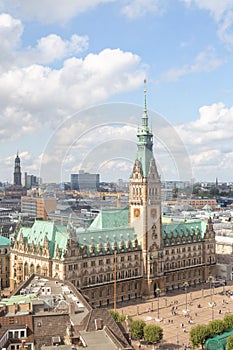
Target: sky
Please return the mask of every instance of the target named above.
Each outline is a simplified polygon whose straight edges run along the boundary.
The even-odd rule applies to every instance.
[[[120,178],[128,181],[136,155],[136,135],[143,111],[145,89],[149,120],[154,136],[154,154],[162,180],[185,180],[206,181],[233,182],[233,0],[42,0],[38,1],[24,0],[0,0],[0,181],[12,183],[13,179],[14,160],[18,151],[21,161],[21,171],[41,177],[44,182],[61,182],[70,180],[70,174],[82,170],[101,174],[101,181],[115,181]]]

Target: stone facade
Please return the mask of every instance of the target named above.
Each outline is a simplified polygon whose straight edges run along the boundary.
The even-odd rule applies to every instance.
[[[101,306],[111,304],[116,301],[121,301],[138,298],[152,298],[158,293],[163,294],[170,290],[182,287],[185,281],[190,285],[194,285],[206,282],[209,276],[216,276],[215,235],[211,219],[207,223],[198,221],[162,224],[161,207],[161,183],[153,153],[153,135],[148,125],[148,120],[145,95],[144,111],[141,126],[138,130],[137,155],[130,180],[129,189],[129,209],[102,210],[88,229],[77,229],[70,221],[67,227],[56,226],[53,222],[43,221],[36,221],[31,228],[18,227],[15,233],[15,238],[11,252],[11,290],[33,273],[71,281],[75,287],[83,291],[92,306]]]
[[[89,232],[74,235],[74,228],[70,227],[66,228],[66,232],[59,231],[55,224],[51,222],[41,221],[36,221],[31,228],[21,227],[16,236],[15,242],[11,250],[11,290],[12,290],[34,273],[59,279],[72,281],[73,285],[82,290],[88,298],[91,304],[95,306],[107,305],[113,302],[115,275],[117,280],[116,293],[117,297],[117,301],[121,301],[140,297],[141,293],[142,261],[142,253],[136,237],[131,229],[122,229],[118,228],[118,238],[113,236],[117,235],[116,228],[106,230],[105,234],[99,239],[99,232],[90,230]],[[98,245],[94,240],[93,235],[98,233]],[[114,210],[115,218],[117,214]]]
[[[9,286],[10,266],[10,241],[8,238],[1,236],[0,237],[0,292],[2,288],[8,288]]]

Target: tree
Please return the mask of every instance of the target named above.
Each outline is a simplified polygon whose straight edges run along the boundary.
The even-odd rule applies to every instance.
[[[156,343],[162,339],[163,337],[163,329],[159,326],[151,324],[144,326],[144,336],[145,340],[151,343]]]
[[[223,320],[225,329],[225,331],[231,330],[229,329],[233,329],[233,314],[228,314],[227,316],[226,314]]]
[[[133,339],[142,339],[144,335],[144,328],[146,324],[143,320],[139,320],[140,319],[136,320],[132,320],[130,324],[130,328],[131,336]]]
[[[209,336],[209,327],[205,325],[197,325],[193,327],[192,326],[190,333],[190,340],[192,344],[193,347],[197,347],[200,345],[201,345],[203,349],[203,346],[206,340]]]
[[[214,186],[212,186],[209,192],[211,196],[218,196],[219,194],[219,189]]]
[[[125,321],[126,317],[125,315],[120,315],[117,311],[111,310],[109,311],[111,315],[115,321],[116,322],[121,322]]]
[[[227,342],[226,350],[233,350],[233,334],[229,336]]]
[[[225,325],[223,321],[221,320],[212,320],[214,321],[210,321],[208,325],[209,332],[211,337],[215,335],[223,333],[225,330]]]

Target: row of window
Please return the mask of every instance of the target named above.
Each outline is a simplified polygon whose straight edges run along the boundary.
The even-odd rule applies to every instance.
[[[8,331],[8,335],[10,339],[14,339],[17,338],[15,339],[21,338],[25,338],[27,336],[26,332],[27,334],[26,330],[14,330],[16,331],[11,330],[13,331]]]
[[[114,264],[114,258],[110,259],[111,258],[107,258],[105,259],[96,260],[88,261],[84,261],[82,265],[83,268],[93,267],[98,266],[109,265]],[[128,256],[124,256],[116,257],[116,262],[122,262],[131,261],[133,260],[133,256],[131,255],[126,255]],[[68,266],[68,270],[70,271],[74,269],[75,270],[79,269],[78,268],[78,264],[71,264],[69,265]],[[134,255],[134,260],[138,260],[139,259],[139,255]]]
[[[114,274],[112,273],[108,273],[103,275],[104,274],[97,275],[99,276],[94,275],[90,277],[85,276],[83,282],[84,286],[90,285],[91,284],[95,284],[113,281],[114,279]],[[122,271],[118,273],[117,274],[117,280],[126,278],[137,277],[139,276],[139,269],[137,268],[134,270]]]
[[[17,350],[22,348],[22,344],[11,344],[10,346],[10,350]],[[28,342],[25,347],[26,347],[27,350],[31,350],[32,348],[32,344],[28,344]]]
[[[179,280],[184,280],[188,278],[194,277],[198,277],[201,276],[202,272],[201,269],[197,269],[199,270],[189,270],[186,272],[181,272],[176,274],[174,273],[168,276],[166,276],[166,283],[170,282],[168,281],[174,282],[176,280],[181,281]]]
[[[91,294],[91,298],[94,299],[100,297],[100,298],[105,296],[104,295],[106,292],[106,296],[113,295],[113,289],[112,287],[108,287],[108,288],[101,289],[97,291],[92,291]],[[135,284],[123,284],[117,288],[117,291],[123,293],[128,292],[134,290],[138,290],[139,286],[137,282],[133,283]]]
[[[203,263],[201,257],[198,258],[191,259],[175,262],[165,264],[164,269],[164,270],[169,271],[171,269],[186,267],[195,265]]]
[[[174,248],[170,250],[166,250],[165,253],[165,255],[167,255],[179,253],[188,251],[188,252],[192,251],[201,250],[201,245],[197,245],[199,246],[191,246],[179,248],[174,249],[176,248]]]
[[[180,237],[175,240],[174,236],[171,240],[171,244],[170,241],[169,237],[168,239],[167,237],[164,241],[164,243],[167,246],[172,245],[177,245],[182,244],[191,243],[199,241],[201,241],[201,236],[199,233],[197,237],[197,235],[190,236],[192,235],[190,235],[187,237],[184,235]],[[186,240],[187,239],[187,242]]]

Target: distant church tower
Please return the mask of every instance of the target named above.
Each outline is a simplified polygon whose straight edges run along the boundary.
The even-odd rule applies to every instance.
[[[143,257],[143,273],[142,294],[144,298],[154,297],[157,288],[164,289],[163,272],[163,260],[162,237],[161,202],[161,181],[157,169],[153,153],[153,134],[148,125],[148,118],[146,100],[146,89],[144,89],[144,110],[142,118],[142,123],[137,132],[137,154],[129,184],[129,223],[134,229],[142,249]]]
[[[14,176],[14,185],[16,185],[21,186],[22,185],[21,180],[21,174],[20,159],[18,155],[18,151],[17,154],[17,155],[15,159]]]

